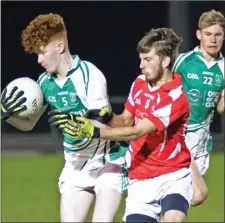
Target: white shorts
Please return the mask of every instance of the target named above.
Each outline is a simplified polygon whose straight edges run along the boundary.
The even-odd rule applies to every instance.
[[[192,157],[192,158],[195,162],[198,168],[199,172],[202,176],[205,175],[206,172],[209,167],[209,151],[213,150],[212,149],[212,136],[208,133],[210,132],[203,130],[205,129],[201,129],[195,132],[188,132],[186,135],[185,142],[187,146],[191,153]]]
[[[189,205],[192,199],[193,194],[192,179],[191,172],[190,168],[183,168],[183,169],[167,174],[162,175],[157,177],[151,178],[144,180],[130,180],[128,188],[128,196],[126,200],[126,207],[125,214],[123,220],[125,221],[127,216],[133,214],[140,214],[145,215],[158,220],[161,212],[161,208],[160,201],[165,197],[170,194],[178,194],[183,196],[187,201]]]
[[[67,162],[66,163],[59,178],[59,183],[58,181],[59,189],[61,194],[69,190],[75,190],[79,191],[85,189],[93,189],[97,195],[99,189],[104,188],[112,188],[116,189],[119,193],[123,193],[127,189],[128,181],[127,175],[122,167],[122,166],[115,164],[110,163],[106,163],[104,166],[97,168],[93,170],[87,170],[83,169],[79,171],[80,170],[74,170],[74,168],[72,164]]]

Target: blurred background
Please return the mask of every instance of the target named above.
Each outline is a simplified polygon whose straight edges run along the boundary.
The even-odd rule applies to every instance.
[[[1,86],[2,90],[13,79],[26,76],[36,79],[43,70],[37,62],[37,56],[24,53],[21,43],[21,32],[32,19],[40,14],[53,12],[58,13],[63,17],[68,30],[68,37],[71,54],[78,54],[80,58],[92,62],[105,74],[108,85],[108,91],[114,112],[118,114],[122,112],[125,101],[133,81],[139,73],[139,59],[136,49],[136,45],[143,35],[152,28],[165,27],[173,28],[177,34],[184,38],[179,52],[189,51],[199,44],[195,35],[199,17],[204,11],[215,9],[225,13],[225,1],[214,1],[210,2],[204,1],[192,1],[127,2],[111,2],[95,1],[86,2],[68,1],[64,2],[56,1],[23,2],[3,1],[1,5]],[[59,197],[57,185],[57,179],[63,166],[62,145],[61,138],[58,133],[49,128],[47,118],[46,112],[31,132],[22,132],[1,121],[2,180],[2,222],[17,221],[59,221],[59,213],[58,209]],[[210,170],[206,177],[212,195],[208,199],[201,207],[191,209],[189,221],[198,222],[212,221],[217,222],[224,222],[224,117],[215,113],[212,129],[214,142],[214,149],[211,157]],[[117,216],[116,221],[121,221],[124,202]],[[223,55],[225,47],[223,46]]]

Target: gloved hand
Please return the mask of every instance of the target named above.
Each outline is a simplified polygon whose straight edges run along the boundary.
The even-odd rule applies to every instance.
[[[64,124],[71,120],[75,120],[76,117],[77,116],[72,113],[60,110],[52,110],[47,114],[51,117],[48,119],[48,123],[49,122],[51,127],[56,127],[57,129],[60,125],[61,127],[61,129],[64,125]]]
[[[7,98],[6,96],[7,92],[7,88],[4,89],[2,94],[1,101],[1,105],[0,103],[1,109],[1,119],[6,120],[11,116],[15,114],[17,114],[23,111],[27,110],[27,109],[26,105],[22,105],[26,102],[27,98],[25,97],[20,98],[23,94],[24,96],[24,91],[20,91],[16,93],[15,93],[18,88],[16,85],[15,87],[13,87]]]
[[[80,117],[78,115],[74,121],[71,120],[67,122],[62,125],[59,125],[59,128],[63,130],[64,132],[68,134],[73,138],[99,138],[100,136],[100,129],[94,126],[91,122],[91,121],[84,117]]]
[[[85,118],[96,120],[104,124],[106,124],[111,121],[111,120],[113,116],[113,114],[111,108],[107,107],[106,107],[102,109],[91,109],[87,111],[84,115],[84,117],[87,117]]]

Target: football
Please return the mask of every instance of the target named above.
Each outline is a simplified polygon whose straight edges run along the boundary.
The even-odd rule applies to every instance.
[[[30,78],[26,77],[20,77],[22,78],[18,78],[10,82],[6,87],[7,91],[6,97],[8,97],[9,94],[14,86],[17,86],[18,88],[16,92],[16,93],[23,90],[24,92],[24,94],[20,97],[26,97],[27,99],[25,103],[23,104],[27,106],[27,110],[22,112],[17,115],[18,116],[22,118],[30,117],[36,114],[43,105],[43,94],[41,89],[37,82]]]

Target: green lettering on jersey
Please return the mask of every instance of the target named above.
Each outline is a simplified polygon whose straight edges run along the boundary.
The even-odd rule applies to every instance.
[[[173,68],[174,72],[181,74],[183,79],[182,83],[190,104],[190,116],[188,124],[196,126],[197,127],[192,129],[195,131],[201,127],[206,124],[209,126],[211,120],[213,116],[214,109],[216,105],[219,96],[224,87],[224,58],[220,57],[215,61],[210,62],[210,63],[206,61],[202,54],[198,49],[198,46],[194,50],[187,53],[181,54],[178,57]]]
[[[89,71],[86,65],[82,66],[86,69],[82,68],[80,60],[78,60],[77,65],[81,69],[77,69],[76,65],[69,71],[66,79],[61,81],[57,81],[55,76],[53,73],[51,76],[46,73],[41,74],[37,82],[40,86],[43,92],[46,102],[50,105],[52,109],[60,110],[64,110],[75,114],[81,116],[87,111],[87,104],[85,100],[87,93],[87,87],[89,79]],[[64,146],[65,150],[70,151],[74,151],[75,145],[79,145],[79,147],[87,146],[91,141],[91,139],[73,139],[67,134],[63,133],[64,137],[64,144],[69,146]],[[81,88],[83,88],[83,93],[78,93],[76,86],[76,81],[78,77],[82,84]]]

